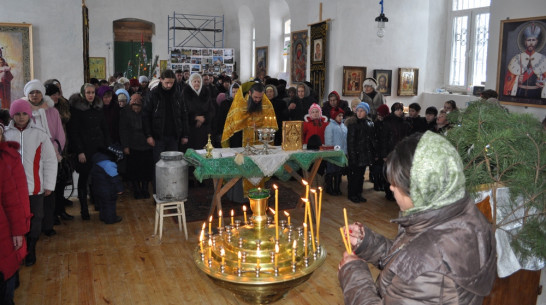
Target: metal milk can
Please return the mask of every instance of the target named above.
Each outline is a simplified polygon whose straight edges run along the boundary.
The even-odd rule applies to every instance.
[[[183,158],[183,153],[175,151],[161,152],[160,159],[156,164],[155,172],[156,176],[156,194],[159,200],[174,201],[187,199],[188,193],[188,163]]]

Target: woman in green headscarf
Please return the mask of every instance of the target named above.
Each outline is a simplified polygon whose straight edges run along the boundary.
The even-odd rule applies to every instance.
[[[387,174],[391,189],[401,210],[400,217],[391,221],[399,225],[399,231],[395,240],[390,240],[372,231],[360,223],[349,225],[349,236],[354,254],[345,252],[339,267],[338,277],[344,294],[345,304],[481,304],[484,296],[488,295],[492,287],[496,272],[496,261],[495,238],[491,226],[466,193],[462,162],[456,150],[444,137],[430,132],[414,134],[400,142],[387,158]],[[374,264],[381,272],[375,284],[367,264]]]

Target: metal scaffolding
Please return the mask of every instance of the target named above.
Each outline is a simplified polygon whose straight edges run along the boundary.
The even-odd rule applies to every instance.
[[[175,48],[187,47],[202,48],[224,48],[224,16],[214,16],[178,13],[174,12],[172,16],[168,16],[168,48],[169,52]]]

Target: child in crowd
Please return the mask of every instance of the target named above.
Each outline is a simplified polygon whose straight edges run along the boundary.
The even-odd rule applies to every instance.
[[[418,132],[425,132],[427,129],[426,119],[422,117],[420,117],[419,112],[420,114],[421,106],[417,103],[413,103],[409,105],[409,113],[407,118],[406,119],[410,126],[409,135]]]
[[[444,108],[443,110],[448,114],[452,112],[458,111],[458,109],[455,101],[453,100],[449,100],[444,103]]]
[[[314,102],[309,109],[308,114],[304,116],[303,133],[303,143],[306,144],[308,143],[310,137],[314,135],[318,135],[321,140],[321,144],[324,144],[324,132],[328,124],[328,118],[322,115],[322,111],[319,105]]]
[[[446,111],[442,110],[441,110],[436,120],[436,123],[434,131],[437,133],[445,135],[450,127],[449,121],[448,120]]]
[[[339,146],[341,150],[347,154],[347,128],[343,122],[344,112],[342,108],[336,107],[331,109],[330,113],[331,119],[325,130],[325,146]],[[343,194],[340,190],[341,179],[343,171],[343,168],[331,163],[327,163],[325,178],[325,190],[328,194],[337,196]]]
[[[100,212],[99,216],[100,220],[107,224],[112,224],[120,222],[123,217],[116,215],[116,204],[118,196],[123,193],[123,184],[117,170],[117,166],[116,162],[124,155],[120,152],[117,152],[114,148],[110,147],[107,149],[101,149],[96,153],[92,157],[93,166],[91,170],[92,184],[92,191],[94,195],[96,208],[98,208]]]
[[[434,130],[436,122],[436,116],[438,115],[438,111],[436,107],[432,106],[427,108],[425,113],[425,117],[427,124],[427,130],[435,131]]]
[[[367,166],[370,166],[374,161],[374,152],[375,132],[373,123],[368,119],[367,115],[370,109],[368,104],[364,102],[360,102],[356,108],[356,117],[352,117],[347,124],[348,129],[347,134],[347,149],[350,172],[348,178],[348,199],[355,203],[365,202],[367,201],[362,195],[364,179],[364,174]]]
[[[42,229],[42,220],[44,216],[44,208],[43,204],[44,196],[50,195],[55,188],[57,172],[57,159],[55,150],[48,136],[43,129],[38,128],[31,120],[32,114],[32,110],[30,105],[26,100],[20,99],[12,102],[10,109],[10,113],[12,120],[5,132],[5,140],[17,142],[20,146],[19,150],[22,160],[27,182],[31,213],[34,215],[31,220],[30,227],[30,231],[27,237],[27,243],[28,253],[25,259],[25,265],[30,266],[35,264],[36,260],[36,244],[41,233]]]

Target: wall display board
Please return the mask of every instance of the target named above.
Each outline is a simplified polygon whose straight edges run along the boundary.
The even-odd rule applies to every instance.
[[[234,48],[176,48],[170,50],[169,59],[169,65],[170,69],[175,70],[179,69],[184,70],[188,70],[192,73],[204,73],[219,74],[224,72],[229,76],[234,70]]]

